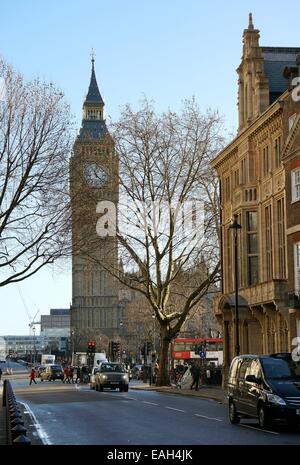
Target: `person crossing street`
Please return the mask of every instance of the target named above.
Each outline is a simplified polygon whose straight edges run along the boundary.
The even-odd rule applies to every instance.
[[[29,385],[33,384],[32,383],[33,381],[36,385],[37,384],[35,378],[36,378],[36,374],[34,368],[32,368],[29,376],[30,377],[30,381]]]

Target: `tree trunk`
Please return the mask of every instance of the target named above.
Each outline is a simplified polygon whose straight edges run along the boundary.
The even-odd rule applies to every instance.
[[[162,327],[161,329],[160,336],[160,340],[159,363],[159,376],[158,385],[161,386],[166,386],[170,385],[169,368],[168,353],[170,341],[170,339],[167,334],[167,328]]]

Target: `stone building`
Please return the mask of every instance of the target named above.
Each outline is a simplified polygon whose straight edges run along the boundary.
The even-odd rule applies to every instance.
[[[237,137],[213,160],[213,166],[217,171],[220,181],[221,206],[220,221],[221,228],[222,292],[214,301],[214,310],[223,327],[225,357],[224,362],[227,367],[235,353],[234,323],[234,256],[232,231],[229,227],[234,213],[238,215],[238,222],[242,227],[238,232],[239,300],[239,332],[241,353],[268,353],[292,350],[293,337],[300,334],[297,294],[300,290],[300,253],[300,167],[299,146],[300,140],[299,101],[295,101],[294,77],[298,75],[299,57],[300,48],[274,47],[263,47],[259,45],[259,31],[254,28],[251,13],[248,28],[244,30],[242,62],[238,68],[238,106],[239,124]]]
[[[112,221],[107,222],[107,212],[114,205],[113,213],[117,211],[119,192],[119,182],[118,178],[119,162],[115,149],[114,142],[107,129],[104,116],[104,102],[99,91],[94,68],[94,59],[93,57],[91,77],[88,92],[83,105],[83,116],[81,128],[74,145],[74,152],[70,161],[70,189],[72,213],[72,287],[71,328],[72,334],[78,333],[82,336],[84,331],[88,332],[90,338],[93,331],[103,331],[108,337],[116,334],[119,330],[120,312],[118,294],[118,282],[108,270],[116,271],[118,267],[118,257],[116,236],[110,228],[114,226]],[[76,351],[86,347],[86,341],[80,337],[82,347],[74,347]]]

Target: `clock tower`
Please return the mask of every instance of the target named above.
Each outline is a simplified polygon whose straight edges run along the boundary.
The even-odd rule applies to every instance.
[[[104,102],[99,91],[94,68],[94,58],[92,58],[91,78],[87,95],[83,104],[83,116],[81,128],[74,145],[74,151],[70,161],[70,185],[72,220],[72,288],[71,329],[73,336],[73,350],[85,350],[87,340],[102,332],[111,337],[118,333],[121,317],[118,302],[118,282],[109,271],[117,273],[118,258],[116,237],[107,228],[108,234],[100,234],[96,224],[107,211],[103,206],[111,205],[117,211],[119,191],[118,174],[118,157],[115,151],[114,142],[107,129],[104,117]],[[104,229],[108,225],[104,221]]]

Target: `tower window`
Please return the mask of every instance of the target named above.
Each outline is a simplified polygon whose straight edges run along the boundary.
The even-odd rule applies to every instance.
[[[101,110],[97,109],[88,109],[86,115],[87,115],[87,119],[92,120],[101,120],[102,114]]]

